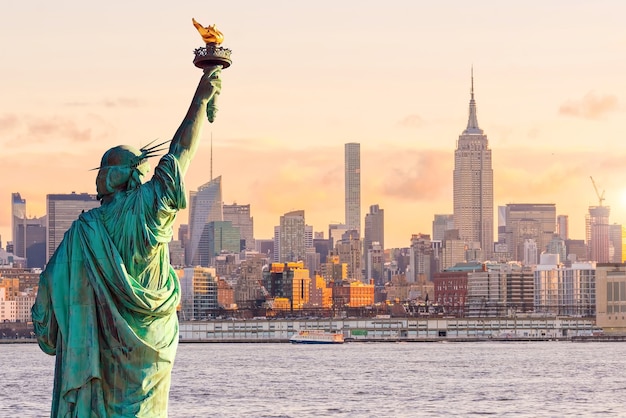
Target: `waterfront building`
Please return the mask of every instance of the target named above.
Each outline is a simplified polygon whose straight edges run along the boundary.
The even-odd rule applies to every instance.
[[[304,268],[304,263],[300,261],[298,262],[272,263],[267,270],[263,272],[263,285],[268,293],[268,297],[272,297],[276,303],[278,299],[284,299],[289,300],[289,309],[302,309],[308,303],[311,279],[308,270]],[[275,303],[274,308],[279,308]]]
[[[589,212],[586,216],[586,237],[588,245],[588,260],[603,263],[609,263],[611,260],[609,249],[610,245],[609,230],[609,222],[610,206],[593,206],[589,207]]]
[[[490,259],[493,252],[494,228],[493,178],[492,159],[491,151],[488,146],[488,140],[482,129],[478,125],[476,107],[474,96],[473,75],[472,70],[471,96],[469,108],[469,115],[467,127],[458,138],[454,159],[453,186],[454,228],[459,230],[460,238],[472,248],[480,247],[483,259]]]
[[[584,262],[572,263],[571,267],[566,267],[558,263],[558,254],[542,254],[540,262],[535,271],[534,289],[535,293],[534,300],[534,309],[536,313],[558,315],[581,316],[589,317],[595,315],[596,311],[596,262]]]
[[[360,236],[361,229],[360,225],[361,219],[361,194],[360,147],[360,143],[345,143],[345,150],[345,223],[348,230],[357,230]]]
[[[536,264],[540,253],[546,250],[548,244],[555,233],[556,223],[556,209],[555,204],[529,203],[523,204],[506,204],[506,229],[505,236],[507,247],[514,261],[525,261],[529,264]],[[536,244],[536,256],[524,259],[525,254],[524,247],[526,240],[533,240]]]
[[[332,308],[332,288],[328,287],[325,278],[319,275],[317,275],[310,281],[309,302],[305,306],[305,308],[312,309],[328,309]]]
[[[507,315],[506,275],[497,269],[486,269],[486,271],[481,270],[468,272],[467,281],[467,290],[466,301],[467,305],[465,311],[466,316],[473,317],[503,317]]]
[[[223,221],[230,221],[234,227],[239,228],[242,242],[241,248],[247,250],[255,250],[254,233],[254,221],[252,215],[251,217],[250,205],[239,205],[234,203],[230,205],[228,204],[223,204]]]
[[[197,191],[190,191],[189,206],[189,242],[186,246],[186,264],[192,266],[199,266],[208,267],[210,263],[209,236],[209,230],[208,225],[210,222],[223,221],[223,212],[222,189],[221,177],[220,175],[199,187]]]
[[[47,221],[46,228],[47,232],[46,251],[46,262],[50,259],[56,250],[63,238],[65,233],[81,213],[100,206],[100,202],[95,194],[81,193],[73,192],[69,194],[48,194],[46,198],[47,216]]]
[[[506,277],[506,301],[507,309],[510,314],[519,313],[529,313],[534,311],[534,267],[524,266],[518,263],[510,262],[500,266],[501,271]]]
[[[370,306],[374,305],[375,297],[375,287],[373,283],[366,284],[360,281],[352,281],[348,282],[335,283],[332,288],[333,294],[333,303],[335,308],[340,309],[344,307],[356,308]]]
[[[10,278],[4,277],[0,279],[0,322],[31,322],[31,308],[35,301],[35,294],[33,291],[27,292],[20,290],[20,280],[17,278]]]
[[[596,306],[596,324],[603,329],[605,333],[611,334],[615,333],[622,334],[626,333],[626,264],[620,263],[598,263],[596,266],[596,289],[597,293]]]
[[[210,268],[197,266],[185,268],[177,271],[180,280],[181,296],[181,302],[180,315],[182,320],[197,320],[209,318],[218,308],[217,276],[214,268]]]
[[[447,270],[439,273],[435,273],[433,278],[434,288],[434,299],[432,302],[440,306],[444,309],[445,314],[453,316],[461,317],[465,316],[468,281],[468,274],[470,270],[465,271],[457,270]],[[478,263],[472,263],[476,269],[482,269],[482,265]]]
[[[233,287],[223,278],[217,278],[217,300],[218,308],[223,309],[233,310],[237,308],[237,306],[235,302],[234,291]]]

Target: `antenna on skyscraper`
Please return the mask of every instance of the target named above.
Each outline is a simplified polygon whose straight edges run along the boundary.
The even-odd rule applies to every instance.
[[[211,131],[210,148],[210,180],[213,180],[212,171],[213,152],[213,138],[212,133]]]
[[[473,101],[474,97],[474,88],[473,71],[473,65],[472,63],[471,70],[471,98]]]

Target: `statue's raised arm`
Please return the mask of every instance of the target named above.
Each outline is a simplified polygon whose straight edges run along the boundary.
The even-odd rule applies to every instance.
[[[210,123],[214,121],[217,110],[216,101],[221,89],[221,81],[220,76],[222,66],[217,65],[205,69],[187,112],[181,124],[175,134],[171,142],[169,152],[178,159],[183,175],[187,170],[190,162],[196,151],[204,122],[205,114]]]

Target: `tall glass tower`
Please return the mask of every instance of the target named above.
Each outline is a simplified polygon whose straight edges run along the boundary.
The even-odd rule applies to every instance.
[[[215,221],[223,221],[223,209],[221,176],[219,176],[199,187],[197,191],[190,191],[189,208],[189,242],[186,251],[186,261],[187,265],[208,267],[210,262],[209,245],[209,223]]]
[[[360,143],[345,143],[345,224],[349,230],[356,230],[360,233],[361,210],[360,209],[361,202],[360,193]]]
[[[491,151],[488,147],[487,137],[478,126],[473,81],[473,71],[472,69],[471,86],[471,96],[469,108],[469,115],[467,127],[458,138],[455,154],[455,162],[453,176],[454,225],[459,231],[460,238],[473,249],[479,246],[482,251],[483,260],[488,260],[493,254],[494,229],[493,224],[494,215],[493,202],[493,175]]]

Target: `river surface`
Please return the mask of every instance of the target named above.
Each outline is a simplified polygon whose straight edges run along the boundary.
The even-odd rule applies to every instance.
[[[452,343],[349,343],[329,346],[277,344],[180,344],[172,376],[169,417],[459,417],[489,415],[501,417],[626,416],[626,343],[518,342],[494,342]],[[44,417],[49,415],[53,376],[54,358],[43,354],[36,344],[0,344],[0,417]]]

